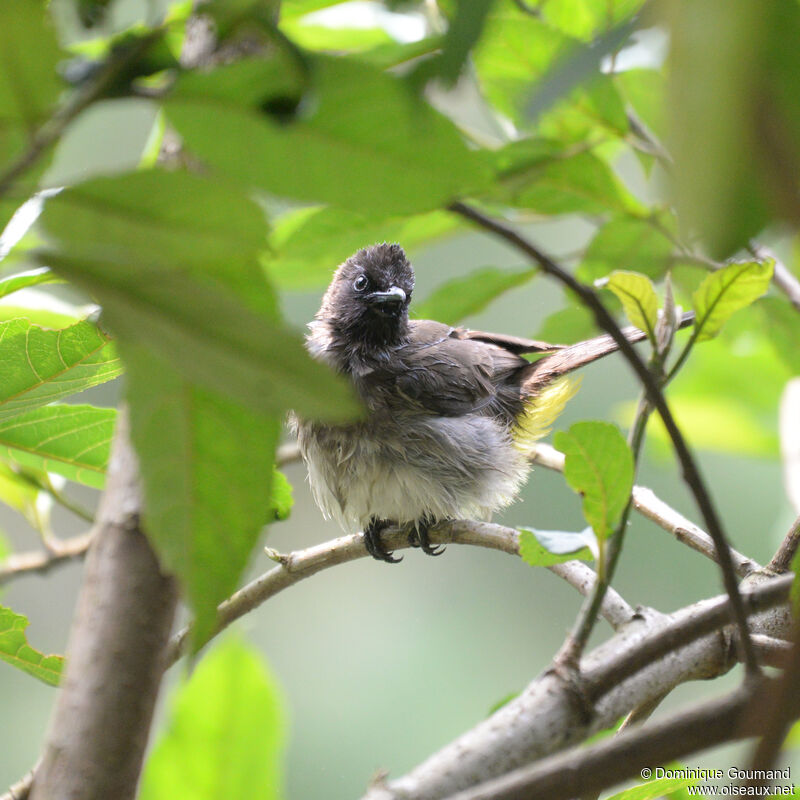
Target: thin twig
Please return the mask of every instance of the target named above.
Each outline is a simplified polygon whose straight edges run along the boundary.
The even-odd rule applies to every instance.
[[[662,500],[649,488],[641,486],[635,486],[633,492],[634,507],[644,516],[675,536],[677,540],[683,543],[716,562],[717,556],[713,541],[706,533]],[[760,565],[754,560],[731,548],[730,552],[736,573],[740,578],[760,569]]]
[[[45,573],[58,564],[74,559],[83,557],[89,546],[91,539],[91,532],[63,540],[52,538],[48,540],[48,549],[44,551],[34,551],[10,555],[0,563],[0,586],[23,573]]]
[[[800,312],[800,281],[786,266],[771,248],[753,242],[750,247],[751,253],[757,258],[763,260],[770,259],[774,261],[773,282],[777,287],[781,289],[795,308]]]
[[[758,674],[760,670],[749,636],[747,622],[727,539],[707,488],[688,446],[674,418],[658,383],[622,332],[593,289],[578,281],[530,242],[512,229],[462,202],[455,202],[448,206],[450,210],[501,237],[535,261],[543,271],[555,278],[577,294],[587,308],[591,309],[599,326],[610,334],[619,347],[621,354],[633,368],[646,391],[649,399],[659,413],[671,440],[678,460],[681,464],[683,476],[693,495],[717,550],[719,565],[725,589],[731,600],[735,621],[740,633],[740,641],[748,674]]]
[[[770,562],[767,566],[767,568],[777,573],[782,573],[789,570],[795,554],[800,543],[800,516],[798,516]]]
[[[302,550],[286,554],[267,549],[268,554],[278,565],[246,585],[218,607],[216,634],[284,589],[327,568],[368,556],[362,533],[340,537]],[[431,544],[458,544],[479,546],[519,556],[519,533],[514,529],[494,524],[472,521],[452,521],[438,524],[430,530]],[[581,593],[589,591],[594,583],[594,572],[586,565],[575,561],[550,568],[554,573],[568,582]],[[619,594],[611,590],[600,610],[614,628],[631,619],[635,612]],[[390,550],[410,548],[407,529],[392,527],[382,532],[383,545]],[[170,641],[166,663],[170,666],[179,659],[187,644],[191,629],[187,627],[177,633]]]
[[[789,655],[792,648],[791,642],[762,634],[752,634],[751,638],[761,663],[767,666],[781,669],[786,667]]]
[[[35,765],[19,780],[12,785],[0,798],[0,800],[27,800],[37,770],[42,762],[40,758]]]

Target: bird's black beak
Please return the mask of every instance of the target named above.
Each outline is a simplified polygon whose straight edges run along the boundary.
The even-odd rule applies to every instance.
[[[380,313],[389,316],[398,316],[407,298],[405,291],[401,288],[393,285],[387,292],[373,292],[366,296],[367,301]]]

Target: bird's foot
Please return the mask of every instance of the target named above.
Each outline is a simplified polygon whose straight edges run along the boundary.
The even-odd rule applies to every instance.
[[[394,557],[393,553],[385,548],[381,540],[381,532],[386,528],[394,524],[388,520],[383,520],[373,517],[365,528],[363,533],[365,546],[370,555],[375,559],[389,563],[398,563],[402,561],[402,557]]]
[[[414,547],[420,547],[426,555],[437,556],[444,552],[445,547],[440,545],[432,546],[429,537],[429,529],[438,521],[431,517],[425,516],[416,522],[411,528],[409,534],[409,543]]]

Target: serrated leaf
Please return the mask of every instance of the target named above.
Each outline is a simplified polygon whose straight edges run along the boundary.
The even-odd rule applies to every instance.
[[[325,202],[366,214],[385,216],[392,214],[418,213],[440,207],[457,195],[486,183],[489,176],[478,154],[468,151],[454,125],[410,92],[408,84],[366,64],[352,60],[318,57],[313,60],[315,106],[289,123],[278,123],[262,109],[270,100],[275,70],[268,62],[263,62],[263,79],[252,73],[260,65],[254,61],[228,65],[212,72],[187,76],[178,82],[175,93],[166,99],[166,114],[192,152],[229,177],[279,195],[309,202]],[[230,76],[247,70],[248,83],[262,88],[259,96],[232,87]],[[286,97],[285,88],[277,94]]]
[[[536,271],[529,269],[502,269],[489,267],[471,272],[467,275],[447,282],[439,287],[422,303],[413,310],[416,318],[436,320],[453,326],[468,316],[478,313],[503,293],[526,283],[536,275]]]
[[[145,345],[168,360],[186,380],[238,399],[257,411],[274,414],[290,407],[309,417],[346,418],[358,412],[350,387],[330,370],[308,357],[300,335],[280,324],[275,295],[258,263],[258,252],[266,243],[266,224],[261,210],[245,195],[220,183],[183,173],[153,170],[112,178],[94,180],[66,190],[48,202],[39,223],[49,245],[37,253],[41,262],[49,264],[97,296],[104,308],[104,319],[122,341]]]
[[[45,655],[31,647],[28,643],[25,631],[29,624],[28,619],[23,615],[15,613],[9,608],[0,605],[0,659],[52,686],[58,685],[63,667],[64,657],[57,655]]]
[[[252,797],[261,800],[281,800],[283,796],[283,757],[286,738],[284,704],[276,681],[256,649],[236,639],[229,639],[214,647],[202,659],[173,697],[165,733],[155,745],[144,768],[139,800],[210,800]]]
[[[708,275],[693,295],[693,300],[696,318],[693,337],[695,341],[700,342],[714,338],[728,319],[737,311],[749,305],[766,292],[773,273],[774,261],[768,260],[761,262],[743,262],[730,264]]]
[[[122,365],[108,336],[91,323],[84,321],[61,330],[51,330],[39,327],[24,319],[14,319],[0,324],[0,421],[79,392],[117,377],[122,371]]]
[[[47,268],[42,268],[16,274],[0,280],[0,299],[19,290],[30,288],[34,286],[49,283],[60,283],[64,281]]]
[[[619,298],[630,322],[641,330],[646,332],[651,342],[655,344],[655,331],[657,323],[659,302],[653,285],[649,278],[638,273],[619,270],[611,273],[605,286]]]
[[[0,453],[12,462],[28,467],[54,473],[95,488],[103,488],[116,416],[116,410],[85,405],[50,405],[26,412],[0,422]]]
[[[169,364],[141,348],[125,344],[123,352],[128,370],[127,395],[129,401],[133,442],[140,459],[146,499],[148,535],[166,568],[179,577],[195,616],[193,646],[198,650],[214,628],[217,605],[233,592],[255,546],[262,527],[273,519],[277,509],[269,503],[274,472],[274,454],[281,421],[277,415],[258,414],[220,394],[185,380]],[[277,502],[285,507],[285,497]]]
[[[282,288],[298,289],[327,286],[337,266],[355,252],[368,244],[385,241],[398,242],[407,250],[438,240],[457,231],[461,224],[457,216],[443,211],[433,211],[426,214],[379,219],[332,207],[315,207],[291,211],[278,219],[270,236],[272,253],[263,260],[270,276]]]
[[[611,535],[629,499],[633,485],[634,469],[633,455],[619,429],[615,425],[599,422],[579,422],[571,426],[568,432],[558,431],[554,437],[554,446],[566,455],[564,475],[570,487],[583,496],[583,514],[600,541],[605,540]]]
[[[520,541],[519,545],[520,555],[526,563],[532,566],[541,566],[545,567],[577,559],[587,561],[594,560],[597,547],[596,539],[590,528],[579,532],[553,531],[546,531],[523,527],[519,527]]]

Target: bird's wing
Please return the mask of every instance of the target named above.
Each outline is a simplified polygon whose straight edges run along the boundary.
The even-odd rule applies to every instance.
[[[395,386],[401,395],[429,411],[446,416],[459,416],[474,412],[497,413],[497,404],[505,399],[498,396],[508,391],[508,386],[503,385],[511,374],[527,364],[515,351],[527,341],[510,338],[514,344],[509,348],[493,343],[482,337],[467,335],[471,332],[453,328],[437,322],[416,320],[410,323],[409,342],[399,350],[397,360],[393,365]]]

